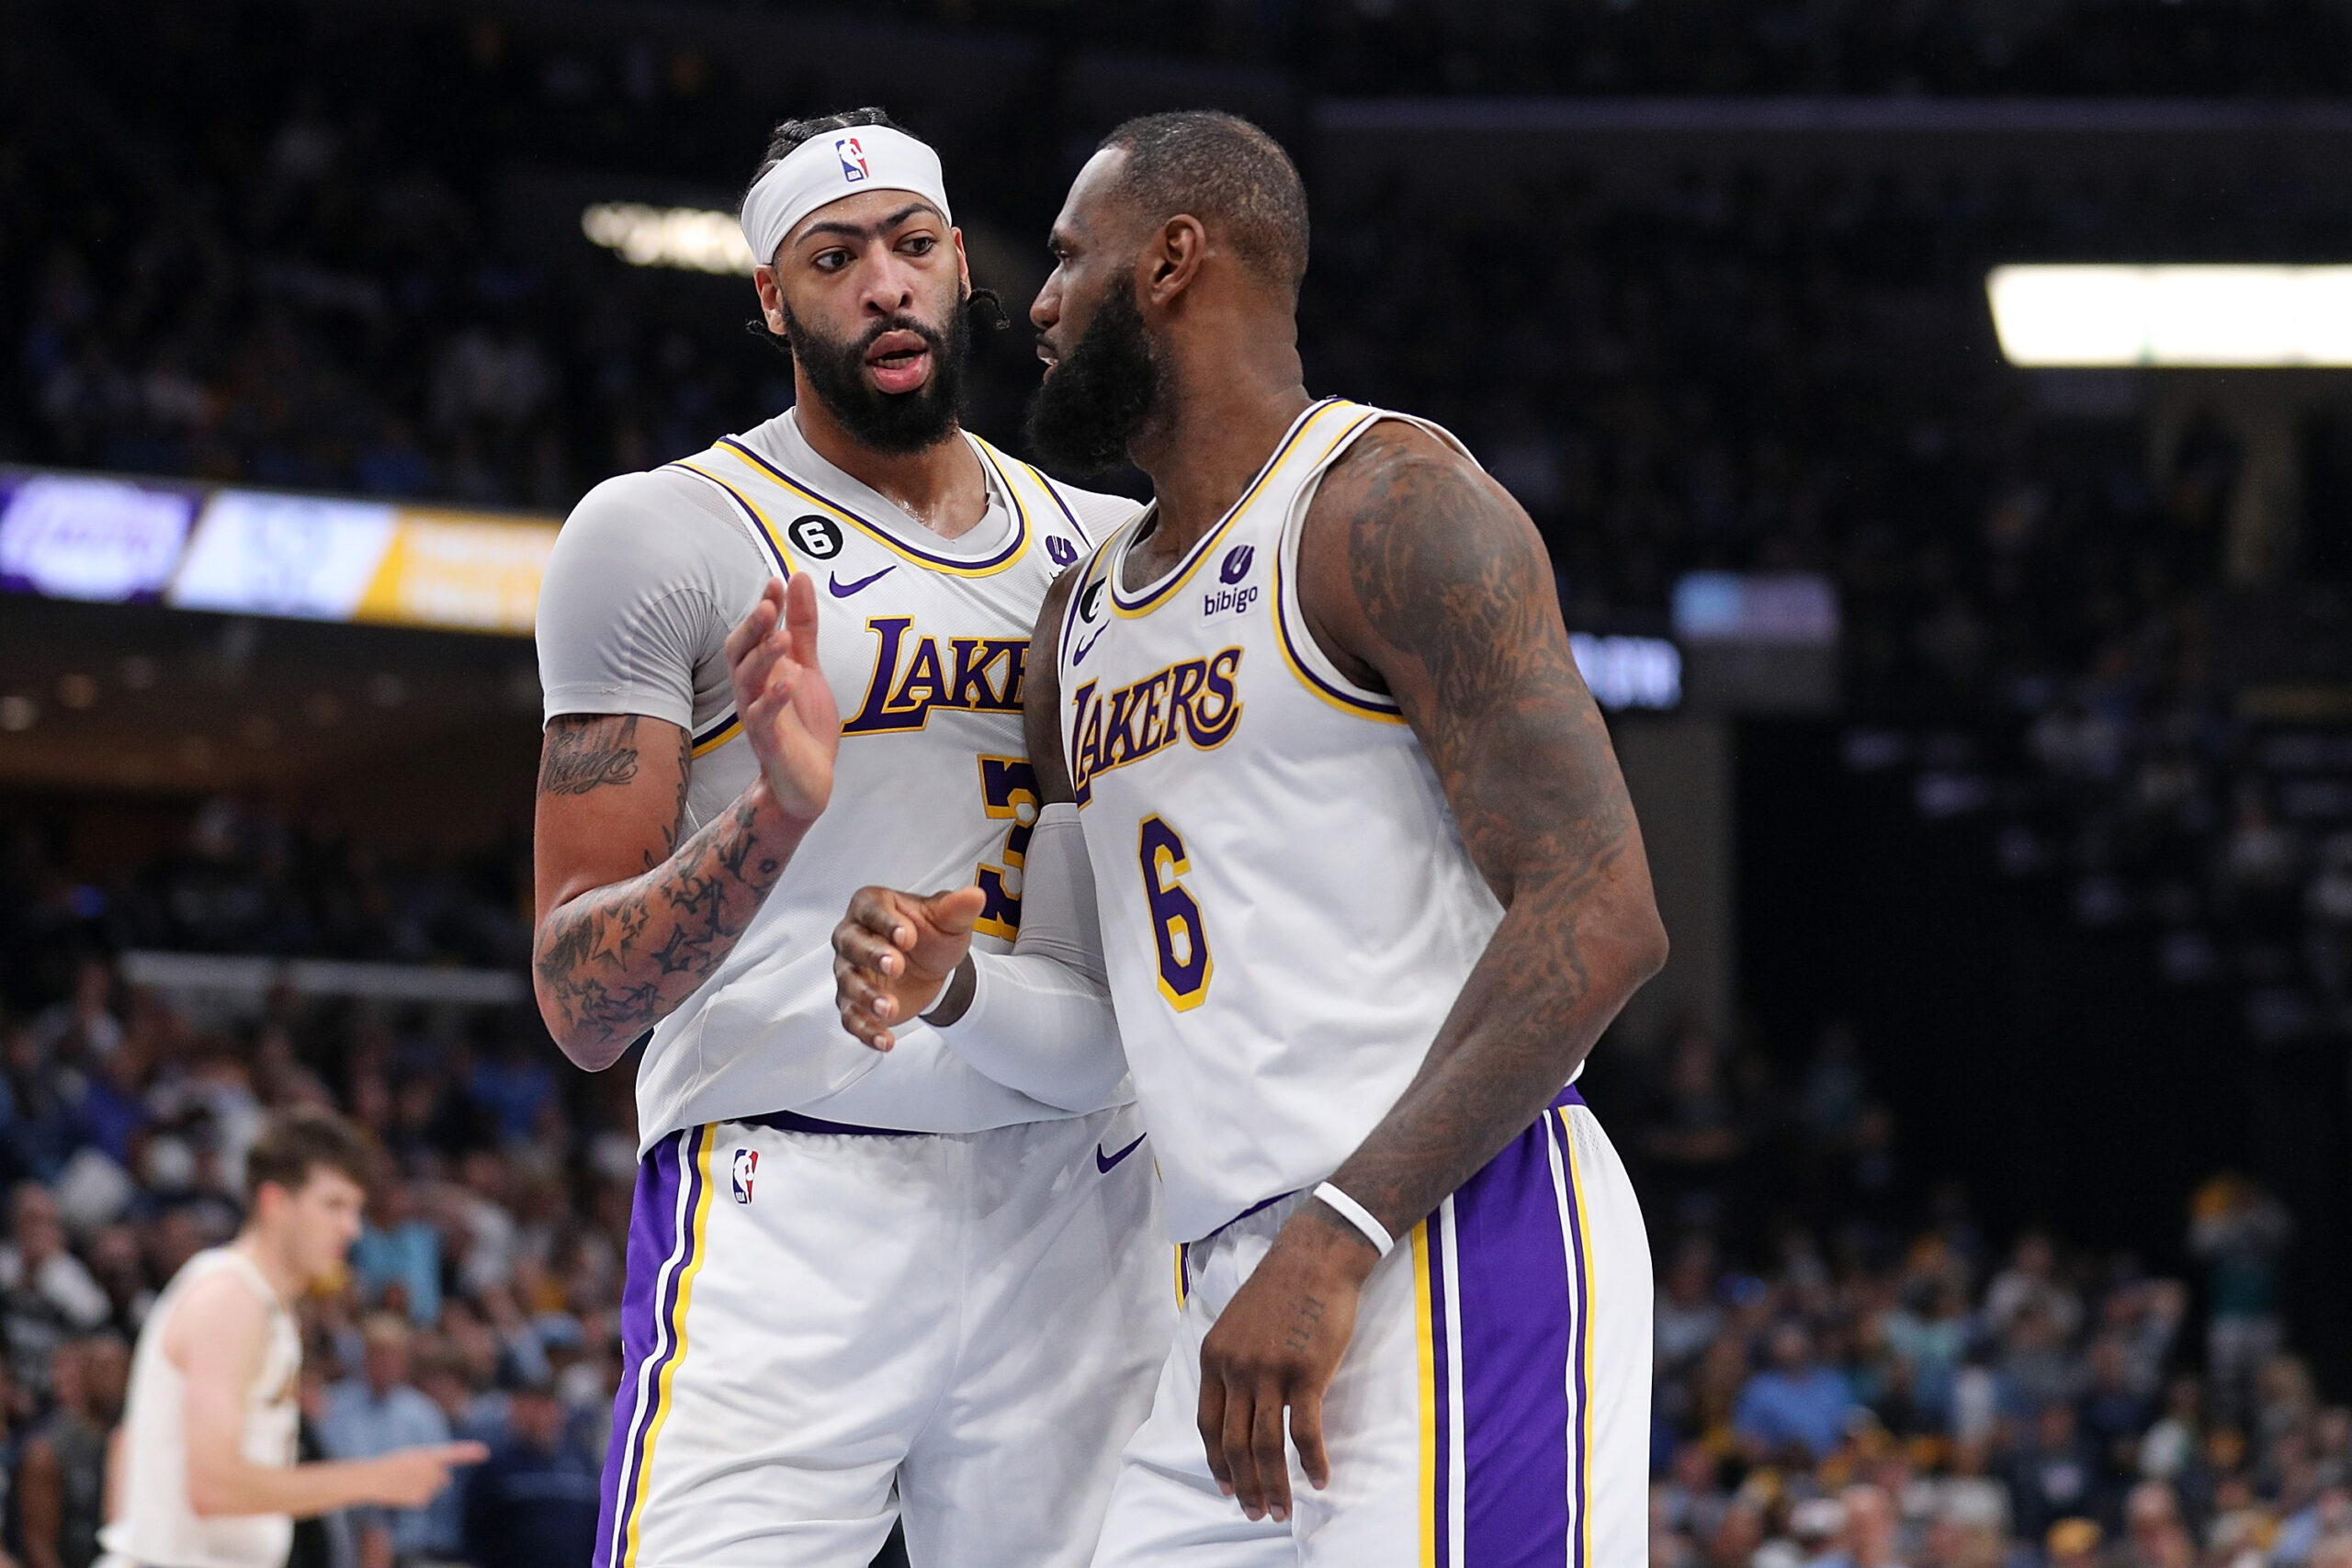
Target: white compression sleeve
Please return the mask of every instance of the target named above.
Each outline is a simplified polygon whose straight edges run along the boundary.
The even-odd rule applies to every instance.
[[[1083,1112],[1127,1102],[1133,1096],[1109,996],[1093,879],[1075,805],[1061,803],[1043,807],[1023,856],[1021,928],[1011,953],[972,953],[976,987],[965,1014],[937,1030],[951,1050],[978,1072],[1001,1084],[1062,1109]]]

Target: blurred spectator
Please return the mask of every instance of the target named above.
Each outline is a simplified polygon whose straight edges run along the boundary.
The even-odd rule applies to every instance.
[[[368,1223],[351,1255],[351,1264],[364,1297],[371,1302],[385,1300],[388,1291],[396,1291],[407,1317],[420,1327],[436,1323],[441,1314],[440,1280],[440,1232],[418,1214],[408,1181],[390,1175],[371,1188]]]
[[[2135,1486],[2128,1496],[2125,1510],[2126,1536],[2116,1562],[2119,1568],[2189,1568],[2195,1558],[2193,1543],[2181,1516],[2177,1497],[2169,1485],[2153,1480]]]
[[[2225,1173],[2204,1184],[2192,1200],[2188,1249],[2207,1263],[2208,1375],[2212,1390],[2216,1419],[2241,1424],[2249,1413],[2254,1376],[2280,1348],[2283,1331],[2278,1313],[2278,1263],[2293,1227],[2282,1205],[2249,1179]]]
[[[1900,1549],[1900,1520],[1894,1500],[1878,1485],[1861,1484],[1847,1487],[1840,1495],[1846,1519],[1844,1553],[1849,1568],[1904,1568]]]
[[[2021,1313],[2039,1309],[2053,1334],[2061,1340],[2072,1335],[2081,1320],[2081,1304],[2075,1293],[2055,1278],[2055,1250],[2048,1235],[2038,1230],[2029,1232],[2018,1241],[2008,1266],[1992,1279],[1985,1294],[1984,1317],[1993,1331],[2006,1333]]]
[[[463,1492],[463,1547],[467,1561],[486,1568],[577,1568],[593,1555],[597,1518],[600,1461],[582,1449],[568,1429],[565,1411],[551,1381],[519,1381],[508,1393],[506,1439],[495,1445],[489,1459],[468,1476]]]
[[[1798,1568],[1852,1568],[1851,1560],[1843,1546],[1849,1521],[1843,1503],[1835,1497],[1818,1496],[1800,1500],[1790,1511],[1789,1533]]]
[[[121,1416],[130,1368],[129,1348],[118,1336],[96,1335],[60,1347],[51,1374],[52,1412],[30,1428],[21,1445],[16,1505],[17,1536],[24,1568],[89,1568],[99,1555],[96,1533],[105,1521],[107,1447],[112,1430]]]
[[[1723,1313],[1713,1295],[1713,1253],[1702,1237],[1685,1239],[1659,1282],[1654,1321],[1657,1360],[1661,1373],[1672,1374],[1686,1369],[1715,1338],[1722,1325]]]
[[[2054,1401],[2043,1406],[2031,1422],[2032,1438],[2016,1452],[2010,1466],[2009,1489],[2016,1530],[2030,1539],[2041,1538],[2058,1520],[2092,1512],[2096,1474],[2094,1457],[2078,1432],[2074,1406],[2063,1401]]]
[[[2045,1556],[2047,1568],[2098,1568],[2098,1551],[2103,1533],[2098,1524],[2089,1518],[2071,1517],[2052,1524],[2045,1537]]]
[[[82,1261],[68,1250],[56,1200],[45,1188],[25,1181],[11,1193],[9,1242],[0,1248],[0,1324],[17,1384],[46,1396],[52,1360],[59,1346],[74,1334],[85,1333],[104,1324],[109,1315],[109,1301]]]
[[[399,1448],[448,1442],[451,1434],[440,1410],[410,1382],[411,1332],[403,1318],[378,1313],[364,1323],[360,1376],[335,1385],[328,1397],[318,1434],[327,1453],[338,1459],[368,1459]],[[419,1557],[453,1555],[459,1545],[428,1509],[390,1511],[368,1522],[368,1533],[381,1529],[392,1556],[402,1562]]]
[[[2139,1469],[2139,1437],[2150,1426],[2146,1403],[2132,1386],[2130,1363],[2122,1343],[2111,1335],[2101,1335],[2090,1345],[2087,1384],[2079,1396],[2079,1427],[2091,1451],[2101,1487],[2112,1489],[2136,1476]]]
[[[1758,1462],[1783,1455],[1793,1448],[1804,1461],[1819,1461],[1838,1445],[1856,1405],[1849,1383],[1839,1372],[1814,1362],[1812,1337],[1801,1323],[1784,1322],[1773,1328],[1770,1341],[1770,1366],[1754,1374],[1741,1391],[1732,1424],[1743,1446]]]

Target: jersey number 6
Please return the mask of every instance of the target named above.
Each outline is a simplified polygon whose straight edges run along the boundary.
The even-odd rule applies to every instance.
[[[1138,855],[1146,897],[1152,912],[1160,994],[1179,1011],[1189,1010],[1204,1001],[1214,969],[1199,905],[1177,878],[1191,869],[1182,840],[1160,817],[1146,817],[1140,824]]]

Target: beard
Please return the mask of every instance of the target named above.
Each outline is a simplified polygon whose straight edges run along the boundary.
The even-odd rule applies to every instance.
[[[1165,368],[1155,355],[1129,282],[1114,282],[1075,347],[1048,372],[1030,404],[1024,431],[1031,446],[1049,466],[1081,474],[1098,474],[1124,464],[1133,437],[1169,400]]]
[[[780,303],[788,347],[814,393],[845,431],[861,445],[884,454],[905,455],[924,450],[946,438],[956,428],[963,411],[966,365],[970,341],[968,296],[960,296],[943,331],[904,315],[873,322],[854,342],[838,342],[812,329]],[[897,331],[911,332],[923,339],[932,357],[932,374],[922,386],[906,393],[887,393],[870,384],[865,371],[865,357],[879,336]]]

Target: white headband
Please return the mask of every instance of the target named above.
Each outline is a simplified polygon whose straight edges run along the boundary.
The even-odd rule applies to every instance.
[[[910,135],[883,126],[865,125],[816,136],[799,145],[757,180],[744,199],[740,223],[756,262],[771,265],[780,246],[804,218],[834,201],[872,189],[903,190],[928,199],[952,225],[939,157],[930,146]]]

